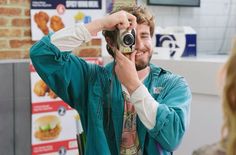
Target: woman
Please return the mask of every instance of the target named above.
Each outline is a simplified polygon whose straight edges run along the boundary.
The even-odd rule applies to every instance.
[[[222,129],[222,139],[220,142],[202,147],[197,150],[193,152],[193,155],[236,155],[236,40],[235,40],[233,48],[229,58],[226,63],[222,71],[223,75],[224,83],[223,94],[223,105],[224,123]]]

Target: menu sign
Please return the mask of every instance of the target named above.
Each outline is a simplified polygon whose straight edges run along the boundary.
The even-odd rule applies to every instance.
[[[65,27],[67,27],[75,25],[78,23],[87,23],[97,18],[104,16],[105,12],[106,11],[102,9],[102,1],[100,0],[59,0],[55,1],[49,0],[32,0],[31,3],[31,28],[32,40],[38,40],[42,38],[43,36],[48,34],[51,32],[55,32]]]

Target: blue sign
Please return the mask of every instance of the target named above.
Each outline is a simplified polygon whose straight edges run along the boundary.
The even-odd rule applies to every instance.
[[[60,5],[65,7],[65,9],[100,9],[102,8],[102,4],[101,0],[55,0],[57,1],[51,0],[39,0],[41,1],[36,0],[32,0],[31,3],[31,9],[55,9]]]

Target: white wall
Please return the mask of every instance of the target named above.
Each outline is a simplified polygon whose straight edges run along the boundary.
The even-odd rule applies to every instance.
[[[189,128],[184,137],[182,142],[179,147],[174,153],[176,155],[191,155],[193,151],[202,146],[207,144],[211,144],[216,142],[220,140],[221,136],[222,116],[221,105],[219,97],[214,95],[207,95],[192,93],[193,97],[191,107],[191,119]]]
[[[158,26],[164,27],[169,26],[190,26],[194,28],[197,32],[198,36],[197,37],[197,50],[199,54],[203,54],[229,53],[231,45],[233,36],[236,36],[236,0],[201,0],[201,7],[177,7],[155,6],[148,6],[155,15]],[[142,4],[147,4],[145,0],[137,0]]]

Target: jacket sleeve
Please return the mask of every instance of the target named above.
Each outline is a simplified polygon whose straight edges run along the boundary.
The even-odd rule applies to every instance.
[[[190,109],[191,96],[191,92],[188,86],[183,78],[179,77],[170,79],[169,83],[167,80],[165,88],[161,91],[165,91],[161,94],[164,94],[159,101],[159,105],[157,111],[156,119],[156,123],[153,129],[149,130],[149,134],[165,149],[171,152],[178,146],[187,128],[189,123]]]
[[[72,107],[78,109],[78,107],[83,107],[82,103],[85,103],[86,97],[86,91],[88,86],[89,78],[91,77],[93,65],[87,63],[83,60],[75,56],[69,52],[61,52],[56,46],[52,44],[50,39],[50,35],[44,37],[33,45],[30,50],[30,57],[34,66],[36,70],[39,75],[54,92],[68,104]]]

